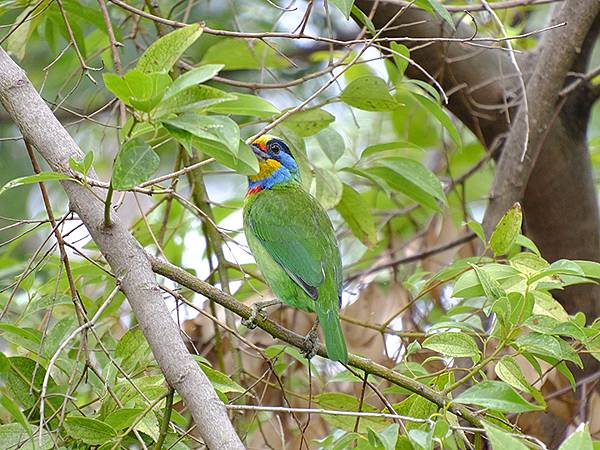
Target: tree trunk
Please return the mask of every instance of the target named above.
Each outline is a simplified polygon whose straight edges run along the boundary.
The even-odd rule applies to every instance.
[[[591,107],[597,97],[585,81],[564,98],[559,95],[562,88],[575,80],[567,77],[570,72],[585,72],[591,51],[600,29],[600,1],[570,0],[555,7],[552,23],[568,22],[563,26],[546,32],[535,50],[516,56],[527,87],[529,137],[526,158],[521,162],[525,133],[524,108],[518,111],[521,98],[519,77],[507,51],[477,47],[465,42],[435,42],[411,51],[411,58],[433,75],[450,95],[448,109],[468,127],[488,149],[500,146],[501,150],[484,226],[488,234],[506,210],[515,201],[522,201],[525,220],[525,232],[537,244],[545,258],[551,261],[563,258],[600,261],[600,221],[597,196],[586,139],[587,126]],[[455,31],[439,18],[410,6],[383,35],[388,37],[407,38],[398,40],[410,48],[416,46],[409,38],[440,38],[449,37],[470,38],[473,34],[471,27],[461,22]],[[569,313],[584,312],[590,322],[600,315],[600,286],[590,284],[570,288],[555,294]],[[382,0],[379,4],[373,17],[375,28],[383,27],[405,2]],[[562,422],[562,426],[539,427],[545,442],[557,442],[568,423]],[[576,379],[597,371],[600,366],[594,358],[588,358],[583,371],[576,374]],[[357,0],[356,5],[368,15],[376,0]],[[423,73],[410,66],[406,75],[427,81]],[[548,424],[556,420],[548,414]],[[400,28],[392,28],[400,24],[411,24]]]
[[[112,215],[112,224],[105,226],[104,222],[103,203],[96,198],[88,187],[66,180],[63,185],[69,200],[71,209],[79,216],[118,279],[167,382],[180,393],[209,449],[240,449],[244,448],[229,419],[224,405],[217,395],[208,379],[187,350],[181,338],[179,329],[172,319],[163,299],[146,253],[115,214]],[[0,101],[19,128],[24,138],[36,148],[54,171],[70,174],[68,162],[70,158],[82,159],[83,155],[71,137],[62,126],[36,91],[21,68],[0,47]],[[105,193],[97,189],[97,195],[103,197]],[[96,178],[92,170],[91,177]]]

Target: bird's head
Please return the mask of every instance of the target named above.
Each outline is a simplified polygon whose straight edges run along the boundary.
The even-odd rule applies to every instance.
[[[285,142],[279,138],[271,135],[262,135],[252,143],[252,148],[260,163],[262,161],[266,161],[270,159],[275,160],[292,172],[293,171],[297,171],[297,165],[293,156],[289,148]]]
[[[300,181],[300,173],[297,164],[289,148],[285,142],[279,138],[269,135],[262,135],[253,142],[251,146],[259,162],[259,173],[249,177],[249,194],[265,189],[269,189],[274,185],[283,182],[296,181]]]

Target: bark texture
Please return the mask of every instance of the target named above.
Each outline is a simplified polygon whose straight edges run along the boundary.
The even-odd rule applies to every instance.
[[[144,251],[117,216],[113,214],[111,226],[105,228],[103,217],[103,203],[96,198],[89,189],[76,183],[65,181],[63,185],[69,199],[71,208],[85,224],[96,244],[121,282],[122,288],[139,322],[140,326],[167,381],[183,398],[195,421],[205,442],[210,449],[240,449],[244,448],[229,419],[225,408],[209,381],[187,350],[181,338],[178,327],[172,319],[162,297],[149,261]],[[52,113],[30,82],[22,69],[0,47],[0,101],[20,130],[25,139],[35,147],[54,171],[70,174],[68,162],[70,156],[80,160],[83,155],[74,141]],[[104,196],[105,192],[98,191],[99,196]]]

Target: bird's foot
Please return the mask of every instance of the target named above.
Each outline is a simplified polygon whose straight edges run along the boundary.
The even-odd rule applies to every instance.
[[[276,299],[274,300],[254,303],[251,307],[252,311],[251,315],[246,319],[242,319],[241,323],[249,329],[253,329],[257,327],[256,320],[260,315],[264,320],[268,317],[265,310],[269,307],[279,305],[282,303]]]
[[[318,333],[317,331],[319,322],[317,318],[311,329],[304,339],[304,348],[303,355],[309,360],[317,354],[319,343]]]

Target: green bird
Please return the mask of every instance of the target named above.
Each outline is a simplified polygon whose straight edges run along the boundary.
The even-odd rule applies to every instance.
[[[287,145],[281,139],[264,134],[251,144],[259,163],[259,173],[249,177],[249,185],[244,204],[244,230],[249,246],[266,281],[277,298],[286,304],[308,312],[316,312],[317,320],[307,340],[314,342],[317,323],[321,325],[329,358],[347,364],[348,353],[339,318],[343,277],[340,253],[331,221],[319,202],[302,188],[298,166]]]

